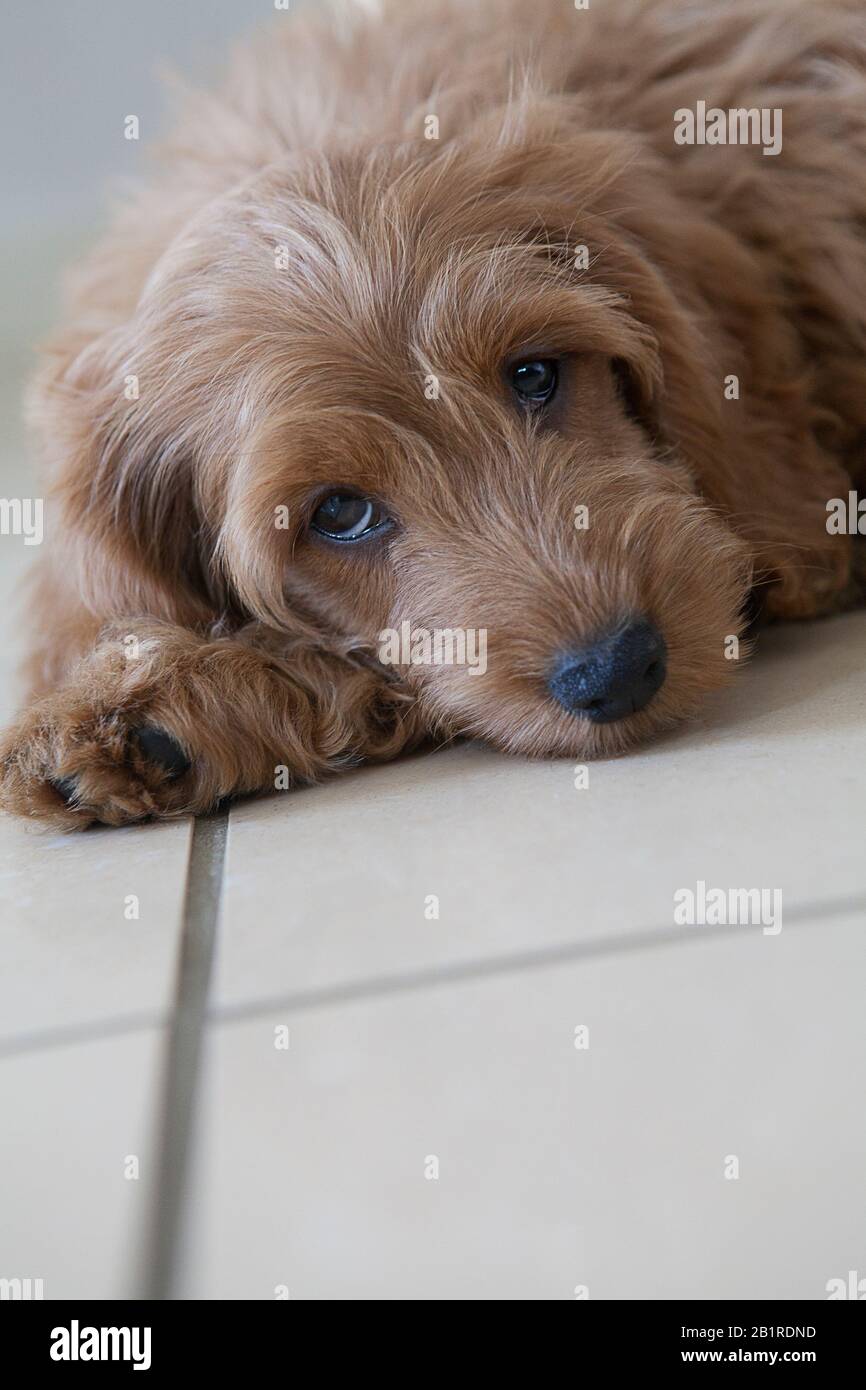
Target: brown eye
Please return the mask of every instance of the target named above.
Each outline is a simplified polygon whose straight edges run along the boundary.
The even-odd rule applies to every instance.
[[[331,539],[346,542],[359,540],[387,524],[390,519],[378,503],[370,498],[347,493],[336,492],[326,496],[319,504],[313,516],[311,524],[313,530]]]
[[[555,394],[558,383],[558,362],[553,359],[539,359],[519,363],[511,368],[510,377],[512,388],[522,403],[532,406],[546,405]]]

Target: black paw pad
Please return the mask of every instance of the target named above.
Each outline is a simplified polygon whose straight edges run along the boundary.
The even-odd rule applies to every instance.
[[[166,772],[171,779],[179,778],[190,769],[191,762],[179,744],[168,734],[158,728],[143,728],[136,731],[133,736],[141,753],[146,759]]]
[[[747,635],[754,635],[764,623],[765,595],[765,589],[761,586],[756,585],[750,589],[743,606],[742,614]]]
[[[55,779],[50,779],[50,784],[59,794],[67,805],[71,804],[76,800],[78,789],[77,779],[73,778],[59,778]]]

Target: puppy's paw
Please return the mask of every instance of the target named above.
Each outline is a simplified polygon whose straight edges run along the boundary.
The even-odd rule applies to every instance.
[[[22,717],[0,746],[0,806],[15,813],[47,822],[63,829],[84,828],[95,822],[116,826],[156,817],[185,814],[189,809],[189,776],[192,765],[188,752],[165,730],[145,724],[140,711],[89,711],[62,695],[41,702]]]

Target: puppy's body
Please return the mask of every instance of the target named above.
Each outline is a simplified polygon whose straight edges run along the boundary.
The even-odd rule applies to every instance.
[[[33,616],[35,701],[6,742],[2,795],[11,808],[70,826],[200,811],[224,795],[274,786],[276,768],[309,780],[352,759],[389,757],[426,735],[476,734],[514,752],[586,757],[613,753],[687,715],[737,668],[729,658],[750,584],[761,581],[773,616],[815,616],[853,601],[852,540],[827,533],[827,503],[863,480],[866,398],[866,26],[859,0],[737,0],[722,7],[671,0],[594,0],[585,12],[562,0],[392,0],[376,10],[292,16],[239,58],[223,94],[190,103],[163,165],[77,278],[68,326],[49,351],[32,398],[54,499]],[[605,721],[579,694],[620,633],[655,632],[666,670],[655,697]],[[490,647],[484,676],[454,667],[385,669],[375,660],[377,633],[403,624],[485,630]],[[783,149],[674,143],[676,111],[706,107],[782,110]],[[310,529],[324,496],[374,498],[386,523],[355,544]],[[515,362],[555,361],[556,395],[544,409],[523,409],[511,389]],[[185,757],[166,758],[151,730],[165,730]]]

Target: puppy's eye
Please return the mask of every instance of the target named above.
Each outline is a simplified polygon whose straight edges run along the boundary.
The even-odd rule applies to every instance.
[[[556,392],[558,381],[558,365],[555,359],[538,359],[515,364],[510,370],[510,379],[512,387],[521,402],[530,406],[544,405],[550,401]]]
[[[353,494],[336,492],[326,496],[319,504],[312,518],[311,528],[330,539],[347,542],[358,540],[383,527],[390,519],[381,506],[373,499]]]

